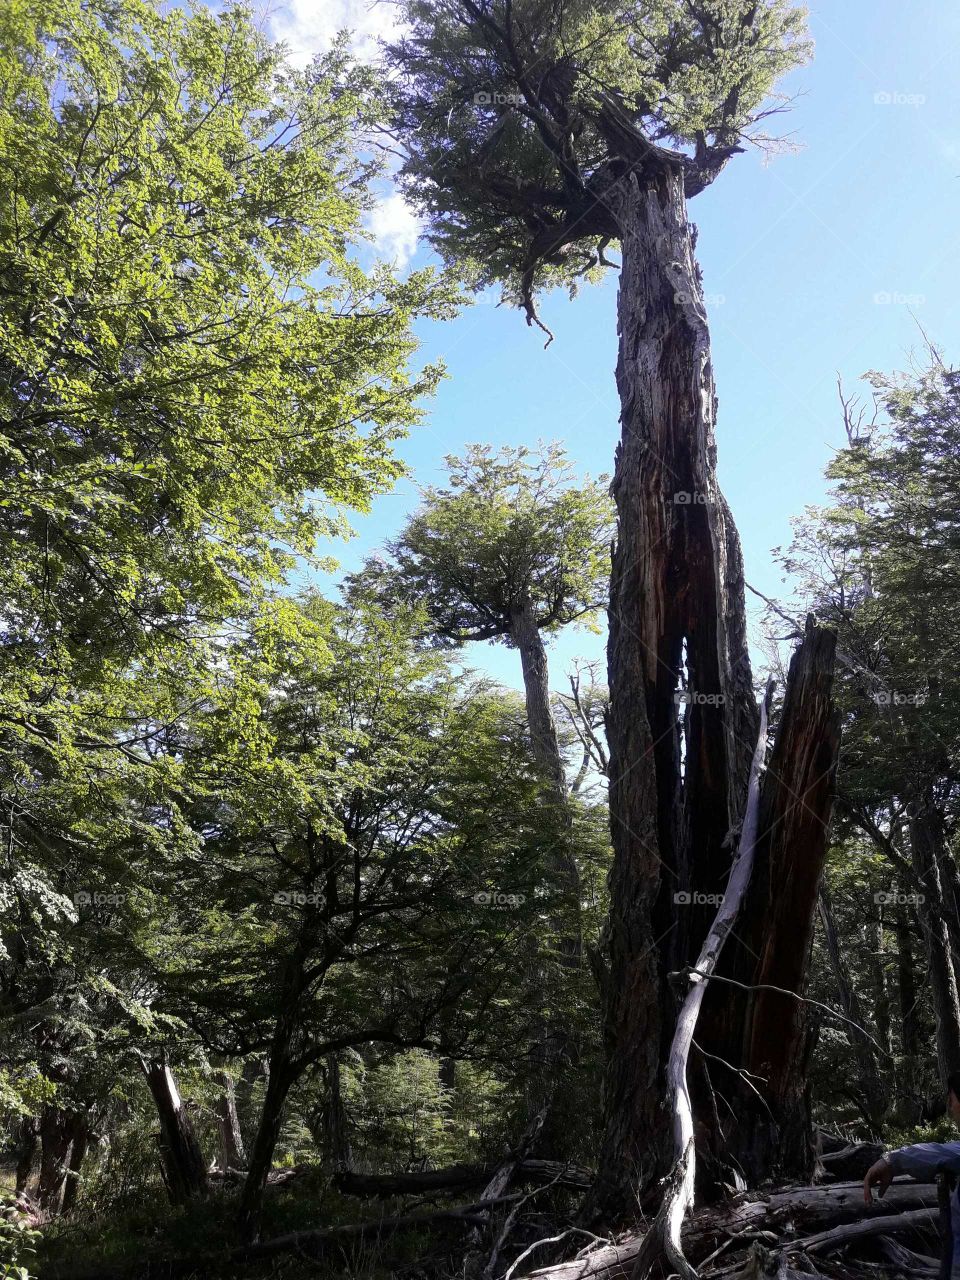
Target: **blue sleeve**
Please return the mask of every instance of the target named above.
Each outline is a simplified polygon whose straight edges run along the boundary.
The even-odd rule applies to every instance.
[[[886,1153],[886,1158],[893,1168],[894,1173],[909,1175],[920,1181],[934,1182],[938,1170],[944,1168],[954,1173],[960,1173],[960,1141],[944,1143],[922,1143],[905,1147]]]

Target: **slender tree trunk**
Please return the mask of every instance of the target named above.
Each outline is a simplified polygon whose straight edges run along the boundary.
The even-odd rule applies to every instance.
[[[250,1155],[247,1176],[244,1182],[237,1218],[241,1241],[250,1242],[258,1237],[265,1189],[273,1158],[282,1127],[284,1104],[297,1076],[292,1066],[290,1050],[295,1030],[295,1012],[291,1007],[278,1018],[269,1058],[269,1074],[262,1112]]]
[[[628,171],[612,186],[608,201],[621,229],[618,383],[622,430],[612,489],[620,518],[612,568],[608,654],[611,829],[614,857],[610,878],[611,907],[607,932],[605,1129],[595,1189],[585,1208],[584,1219],[617,1218],[635,1207],[638,1187],[651,1187],[669,1165],[670,1127],[662,1107],[665,1065],[678,1005],[664,975],[694,962],[715,911],[698,897],[722,893],[745,797],[757,724],[746,638],[741,555],[737,534],[715,478],[715,393],[693,228],[687,223],[682,174],[666,167],[644,186]],[[687,700],[678,713],[677,692],[683,684]]]
[[[931,990],[935,1012],[938,1061],[942,1080],[951,1072],[960,1070],[960,999],[947,907],[940,864],[948,857],[945,850],[942,818],[929,800],[922,800],[913,807],[909,825],[914,866],[921,889],[920,913],[928,949]]]
[[[190,1118],[182,1102],[174,1078],[165,1058],[160,1058],[143,1064],[146,1079],[157,1108],[160,1126],[159,1147],[166,1186],[172,1203],[182,1204],[193,1198],[206,1196],[208,1189],[206,1167]]]
[[[219,1069],[216,1073],[219,1086],[219,1091],[216,1103],[216,1112],[220,1145],[220,1160],[223,1169],[241,1169],[245,1167],[246,1159],[244,1145],[237,1110],[233,1079],[229,1071],[225,1069]]]
[[[88,1121],[84,1115],[73,1116],[72,1135],[68,1168],[61,1209],[63,1216],[71,1213],[75,1205],[79,1189],[80,1176],[89,1148],[90,1137]]]
[[[560,904],[553,921],[557,957],[564,970],[576,968],[581,962],[583,948],[580,921],[581,897],[580,877],[570,838],[570,816],[564,767],[550,699],[548,660],[534,605],[529,599],[522,601],[511,617],[511,638],[520,654],[524,684],[526,711],[533,755],[547,783],[547,797],[556,810],[556,821],[552,827],[545,864],[553,886],[559,893]],[[580,1050],[564,1019],[547,1015],[536,1039],[527,1102],[529,1114],[547,1117],[538,1132],[543,1155],[560,1158],[564,1153],[567,1129],[561,1114],[564,1098],[560,1083],[564,1069],[577,1060]],[[544,947],[536,942],[532,963],[539,972],[538,984],[544,987],[544,1006],[555,1010],[561,994],[554,983],[564,980],[553,969],[543,970]]]
[[[859,1097],[863,1100],[863,1111],[873,1137],[880,1137],[888,1104],[879,1058],[872,1042],[849,1026],[847,1030],[857,1068]],[[824,883],[821,887],[819,909],[825,942],[836,984],[840,1007],[847,1018],[858,1026],[867,1027],[865,1014],[842,953],[828,888]]]
[[[912,930],[909,909],[906,904],[898,904],[896,919],[898,998],[899,1002],[901,1037],[901,1064],[897,1082],[898,1096],[898,1113],[903,1123],[913,1125],[919,1122],[922,1109],[919,1080],[919,1070],[922,1045],[919,1010],[919,999],[915,981],[915,967]]]
[[[558,736],[550,700],[548,662],[546,651],[533,604],[530,600],[524,600],[512,614],[510,636],[520,655],[524,685],[527,716],[534,758],[547,778],[557,802],[561,804],[566,801],[566,783]]]

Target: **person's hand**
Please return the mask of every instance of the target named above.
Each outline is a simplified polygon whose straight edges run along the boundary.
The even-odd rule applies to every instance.
[[[865,1177],[863,1186],[865,1204],[870,1205],[872,1201],[872,1189],[875,1185],[878,1189],[878,1195],[881,1199],[892,1182],[893,1176],[893,1167],[887,1159],[882,1157],[868,1171]]]

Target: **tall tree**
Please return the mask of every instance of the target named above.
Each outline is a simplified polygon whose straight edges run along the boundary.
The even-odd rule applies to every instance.
[[[715,476],[715,396],[705,309],[685,200],[703,190],[750,140],[760,143],[765,99],[779,76],[805,58],[802,13],[781,0],[656,0],[628,12],[604,2],[559,7],[537,0],[448,0],[406,6],[411,33],[391,51],[398,74],[397,126],[408,150],[406,189],[428,214],[433,241],[448,258],[465,261],[477,284],[498,281],[534,323],[536,290],[603,272],[609,242],[620,242],[618,382],[622,433],[613,482],[619,520],[610,599],[610,800],[614,849],[608,953],[606,1136],[595,1207],[620,1214],[634,1204],[637,1182],[651,1188],[668,1163],[668,1126],[659,1101],[677,1002],[665,975],[695,961],[710,920],[703,909],[676,911],[676,892],[717,892],[730,865],[730,836],[740,821],[757,724],[746,645],[740,542]],[[682,722],[674,700],[679,688],[689,695]]]
[[[545,637],[574,621],[590,623],[605,603],[613,513],[603,482],[579,482],[561,446],[555,444],[535,450],[505,447],[495,454],[489,446],[473,446],[464,457],[448,457],[449,489],[427,489],[420,507],[390,547],[403,583],[424,603],[438,636],[454,645],[479,640],[501,641],[516,649],[520,656],[532,750],[558,800],[563,800],[568,787],[551,701]]]

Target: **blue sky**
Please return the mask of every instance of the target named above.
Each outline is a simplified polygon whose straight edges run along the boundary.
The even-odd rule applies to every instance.
[[[824,497],[823,467],[844,440],[835,387],[838,371],[849,392],[868,369],[899,370],[922,344],[920,325],[952,361],[960,360],[960,76],[960,7],[940,0],[830,0],[810,10],[815,59],[784,82],[786,91],[800,95],[779,129],[792,135],[799,149],[764,164],[756,154],[738,156],[711,188],[691,202],[710,317],[719,400],[718,439],[720,478],[743,540],[748,581],[772,596],[786,593],[770,549],[789,540],[789,518]],[[558,293],[544,300],[541,313],[557,337],[548,349],[519,313],[481,301],[452,322],[422,326],[423,358],[444,360],[450,374],[429,406],[425,422],[400,448],[413,476],[377,502],[371,516],[355,520],[357,539],[332,551],[348,569],[397,531],[417,500],[417,486],[443,481],[442,458],[475,441],[516,444],[559,438],[580,469],[609,474],[618,433],[618,404],[614,380],[616,274],[602,286],[585,289],[573,302]],[[368,43],[389,21],[388,11],[347,0],[293,0],[271,11],[270,24],[301,58],[324,43],[332,26],[357,26]],[[576,654],[601,656],[603,639],[571,630],[552,644],[552,684],[563,686],[565,668]],[[410,218],[396,200],[386,203],[377,224],[385,249],[412,248]],[[469,659],[509,685],[520,685],[517,656],[501,648],[475,645]],[[431,255],[421,246],[411,260],[417,266]]]

